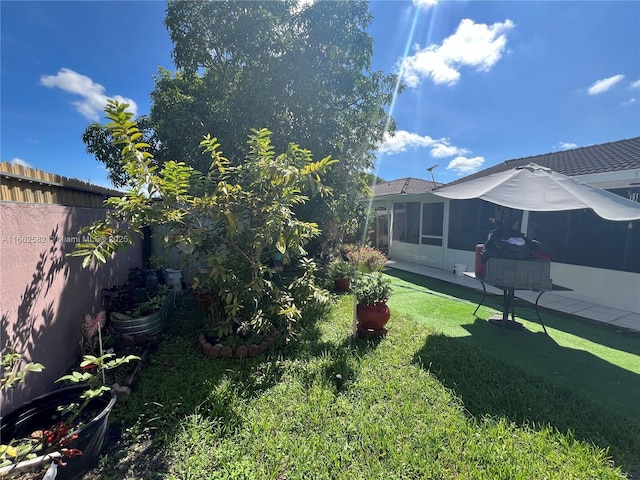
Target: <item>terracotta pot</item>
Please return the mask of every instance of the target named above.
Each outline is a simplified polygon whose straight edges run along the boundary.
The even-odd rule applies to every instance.
[[[221,347],[220,354],[221,357],[232,358],[233,354],[233,351],[231,347],[230,346],[226,346],[222,348]]]
[[[349,291],[350,283],[350,282],[349,278],[339,278],[334,280],[335,288],[336,291],[341,292],[345,292]]]
[[[260,353],[263,353],[267,351],[269,347],[269,343],[265,340],[261,342],[259,347],[260,349]]]
[[[390,311],[385,302],[380,302],[369,305],[358,304],[356,314],[358,323],[362,329],[367,330],[376,331],[383,330],[390,317]]]

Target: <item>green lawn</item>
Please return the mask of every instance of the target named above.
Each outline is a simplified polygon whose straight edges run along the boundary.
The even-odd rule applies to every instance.
[[[499,361],[521,369],[532,375],[582,394],[608,410],[612,410],[640,421],[640,334],[568,315],[559,314],[541,309],[549,335],[545,335],[533,309],[516,309],[517,320],[525,326],[526,331],[503,331],[487,321],[489,317],[499,315],[501,297],[488,302],[493,308],[481,307],[475,318],[473,312],[481,297],[480,292],[422,276],[396,270],[388,270],[394,284],[394,293],[389,303],[390,307],[426,326],[433,333],[423,351],[435,353],[441,343],[451,343],[458,349],[476,351],[467,347],[478,347],[484,356],[490,353],[492,361]],[[464,366],[464,356],[454,361],[456,367]],[[487,381],[497,372],[486,371]],[[450,380],[456,382],[454,371]]]
[[[611,330],[546,314],[551,338],[538,334],[539,325],[522,319],[528,331],[506,333],[472,317],[474,292],[391,271],[394,285],[388,336],[381,340],[350,339],[352,297],[340,297],[330,311],[315,322],[309,319],[305,336],[294,346],[282,346],[262,358],[239,361],[205,358],[195,349],[200,316],[184,307],[175,313],[168,334],[151,359],[131,397],[117,407],[114,417],[123,427],[124,439],[119,449],[112,449],[94,478],[233,479],[465,479],[619,479],[640,465],[640,416],[632,403],[638,387],[638,336],[623,336]]]

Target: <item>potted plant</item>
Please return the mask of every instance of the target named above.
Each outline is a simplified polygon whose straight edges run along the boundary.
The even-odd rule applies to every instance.
[[[356,267],[354,264],[344,260],[341,257],[330,262],[327,267],[327,271],[328,277],[334,281],[335,290],[341,292],[348,292],[350,285],[350,281],[356,272]]]
[[[191,287],[191,293],[196,302],[201,308],[206,309],[211,308],[215,300],[215,287],[210,279],[211,269],[200,268],[198,276],[194,277]]]
[[[133,355],[118,357],[112,353],[103,354],[101,342],[99,356],[84,355],[79,369],[61,377],[56,382],[67,381],[76,384],[69,387],[58,389],[33,399],[0,419],[0,434],[2,441],[0,448],[0,478],[9,478],[27,472],[47,470],[48,478],[75,480],[80,478],[97,460],[106,442],[108,431],[108,418],[117,398],[115,392],[105,385],[105,372],[140,358]],[[21,358],[19,354],[11,352],[3,357],[1,390],[7,389],[24,380],[24,373],[28,371],[41,371],[44,367],[39,364],[29,363],[16,373],[16,366]],[[87,328],[96,334],[100,330],[103,314],[92,318]],[[93,338],[89,335],[87,339],[93,346]],[[65,467],[58,470],[58,466]]]
[[[392,291],[390,280],[383,277],[382,272],[375,272],[371,273],[360,273],[355,280],[353,290],[357,302],[356,313],[358,332],[368,335],[384,335],[387,331],[385,326],[390,317],[390,311],[386,303]]]

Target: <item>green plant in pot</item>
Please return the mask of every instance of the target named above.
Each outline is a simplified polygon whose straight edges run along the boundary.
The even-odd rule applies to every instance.
[[[358,332],[368,335],[383,335],[387,332],[385,326],[390,317],[390,311],[386,303],[390,296],[392,291],[390,280],[384,277],[381,272],[375,272],[371,273],[359,273],[354,283],[353,292],[357,300],[356,315],[358,323]]]
[[[96,462],[108,436],[108,417],[116,401],[115,392],[105,384],[105,371],[117,368],[124,364],[141,358],[131,355],[118,357],[112,353],[103,353],[100,331],[103,315],[94,317],[88,315],[84,323],[89,323],[85,339],[91,346],[97,334],[99,351],[96,355],[84,355],[78,369],[59,378],[56,382],[72,382],[72,386],[51,391],[24,404],[0,419],[0,478],[11,478],[15,475],[46,469],[51,478],[77,480]],[[23,381],[25,371],[40,371],[45,368],[39,364],[29,363],[16,372],[16,365],[21,357],[13,351],[2,359],[2,390],[10,388]]]
[[[357,272],[356,265],[340,258],[330,261],[327,267],[327,276],[334,281],[335,290],[341,292],[345,292],[349,290],[351,280]]]
[[[129,307],[125,312],[114,311],[110,313],[111,325],[117,334],[136,335],[156,335],[162,331],[170,308],[173,303],[176,293],[165,285],[160,285],[151,290],[143,289],[136,289],[133,301],[128,303]]]

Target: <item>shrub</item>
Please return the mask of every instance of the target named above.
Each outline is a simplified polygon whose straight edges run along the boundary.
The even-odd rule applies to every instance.
[[[383,277],[381,272],[377,271],[372,273],[360,273],[356,278],[354,284],[353,291],[357,299],[359,304],[371,305],[376,303],[385,302],[389,299],[392,289],[390,280]]]
[[[388,258],[380,251],[370,246],[359,246],[357,247],[346,251],[346,255],[350,263],[357,265],[359,270],[366,272],[374,272],[383,270]]]
[[[211,156],[211,166],[205,174],[196,171],[182,162],[168,161],[158,172],[145,143],[139,143],[140,133],[126,105],[110,100],[105,109],[110,122],[107,126],[115,144],[122,147],[122,162],[131,181],[126,196],[110,198],[105,204],[112,210],[109,218],[95,223],[82,230],[82,235],[91,241],[76,245],[75,255],[85,257],[83,265],[88,266],[94,258],[101,264],[115,251],[133,242],[133,233],[140,233],[143,226],[168,225],[167,244],[204,259],[211,271],[209,275],[210,287],[220,302],[219,332],[266,333],[278,329],[292,334],[301,314],[298,303],[307,301],[306,294],[313,289],[317,298],[323,296],[316,291],[312,272],[305,271],[303,278],[308,287],[278,285],[276,271],[268,262],[276,255],[286,259],[304,260],[307,243],[319,234],[318,225],[297,219],[294,209],[303,204],[313,195],[331,195],[331,189],[322,184],[321,177],[336,160],[326,157],[315,162],[310,152],[291,142],[284,153],[276,154],[268,129],[253,130],[248,140],[248,153],[244,161],[231,162],[223,156],[216,139],[206,135],[200,146]]]

